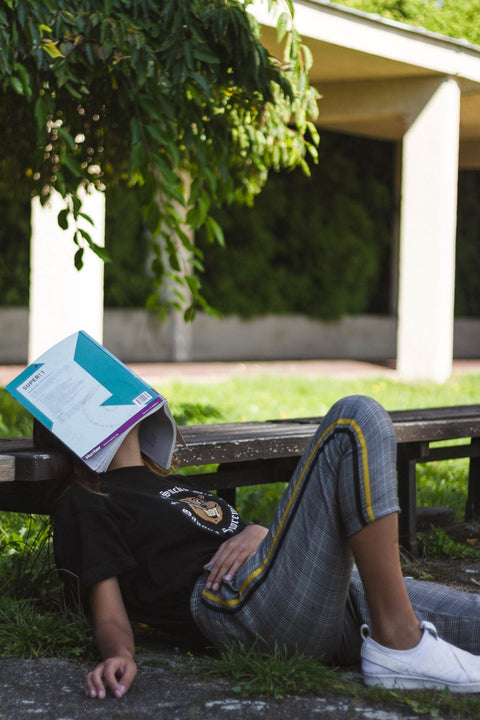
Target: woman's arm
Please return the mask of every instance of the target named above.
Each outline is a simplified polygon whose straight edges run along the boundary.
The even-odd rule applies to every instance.
[[[230,538],[222,544],[214,555],[204,569],[211,571],[205,587],[212,589],[216,592],[219,588],[222,580],[230,581],[244,562],[254,555],[260,543],[268,533],[268,529],[262,526],[253,524],[246,527],[239,533]]]
[[[111,690],[114,696],[119,698],[126,693],[134,679],[137,671],[134,655],[135,651],[133,634],[123,601],[117,577],[111,577],[92,586],[89,593],[89,601],[92,614],[97,645],[103,660],[96,668],[87,675],[84,686],[85,692],[89,697],[101,699],[105,698],[107,687]]]

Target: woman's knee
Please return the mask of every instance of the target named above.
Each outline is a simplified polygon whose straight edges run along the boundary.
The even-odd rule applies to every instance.
[[[332,405],[331,410],[342,415],[346,413],[346,414],[350,415],[354,413],[376,412],[378,410],[384,410],[383,406],[373,398],[369,396],[360,394],[353,394],[341,398]]]
[[[366,425],[371,424],[384,426],[387,431],[394,434],[393,426],[389,414],[381,404],[373,398],[365,395],[351,395],[340,399],[334,404],[328,413],[339,419],[352,419],[362,428]]]

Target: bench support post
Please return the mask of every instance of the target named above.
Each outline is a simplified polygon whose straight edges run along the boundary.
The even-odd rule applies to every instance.
[[[466,521],[480,521],[480,437],[473,437],[471,440],[471,446],[472,454],[470,458],[468,492],[465,510],[465,517]]]
[[[410,443],[397,445],[397,452],[398,488],[399,501],[401,509],[399,520],[399,543],[414,557],[418,557],[418,549],[416,533],[416,458],[422,454],[423,443]]]

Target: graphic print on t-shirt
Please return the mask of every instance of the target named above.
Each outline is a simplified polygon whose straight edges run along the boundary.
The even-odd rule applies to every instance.
[[[223,518],[223,512],[221,507],[217,502],[210,499],[206,499],[204,495],[200,495],[183,498],[179,501],[186,504],[193,510],[196,515],[205,520],[218,524]]]
[[[240,519],[237,511],[221,499],[210,493],[177,486],[159,492],[160,497],[170,502],[172,506],[177,508],[196,525],[219,535],[233,534],[238,530]]]

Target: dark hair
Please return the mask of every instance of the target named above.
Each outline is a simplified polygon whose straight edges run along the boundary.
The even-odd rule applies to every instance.
[[[50,450],[57,454],[52,459],[53,467],[66,477],[67,482],[81,484],[87,486],[91,485],[92,480],[98,476],[83,462],[63,443],[49,430],[35,418],[33,425],[33,443],[35,448],[39,450]]]
[[[51,460],[59,470],[59,475],[64,475],[68,484],[78,484],[90,491],[99,494],[103,494],[99,488],[99,475],[91,469],[35,417],[33,427],[33,443],[35,448],[41,450],[49,450],[59,454]],[[143,460],[147,468],[152,472],[163,477],[170,475],[181,466],[177,457],[173,455],[171,468],[167,470],[161,467],[150,458],[142,453]]]

